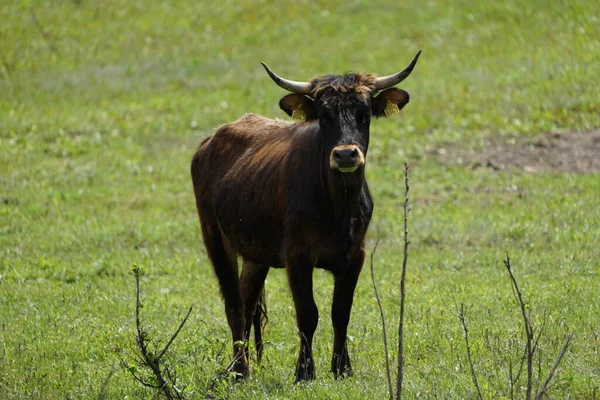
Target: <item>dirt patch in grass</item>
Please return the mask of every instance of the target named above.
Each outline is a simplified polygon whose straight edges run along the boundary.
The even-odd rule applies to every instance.
[[[486,143],[483,149],[478,151],[466,151],[457,146],[451,146],[432,151],[446,163],[464,165],[473,168],[490,168],[497,170],[512,168],[517,168],[532,173],[546,171],[552,171],[572,173],[588,173],[600,171],[600,129],[591,132],[556,134],[543,134],[534,139],[529,138],[525,139],[516,138],[499,140],[493,139]]]

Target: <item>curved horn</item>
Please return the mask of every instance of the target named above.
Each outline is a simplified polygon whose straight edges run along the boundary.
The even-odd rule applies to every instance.
[[[264,62],[260,62],[268,74],[275,83],[282,88],[294,93],[308,95],[310,94],[310,83],[306,82],[300,82],[288,80],[280,77],[270,70],[268,66]]]
[[[418,59],[422,51],[419,51],[416,55],[412,61],[409,66],[402,71],[392,75],[381,77],[376,78],[376,90],[382,90],[395,85],[399,83],[409,76],[417,62]]]

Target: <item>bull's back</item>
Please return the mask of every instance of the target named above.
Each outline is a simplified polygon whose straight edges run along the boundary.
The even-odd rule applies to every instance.
[[[219,227],[229,244],[243,257],[259,262],[275,263],[279,254],[280,240],[283,234],[284,225],[285,183],[285,165],[291,142],[291,136],[284,132],[291,124],[250,114],[233,123],[220,127],[215,134],[200,145],[192,160],[192,176],[201,223]]]

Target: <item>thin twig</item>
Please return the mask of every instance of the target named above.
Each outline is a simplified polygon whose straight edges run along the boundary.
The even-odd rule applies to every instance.
[[[513,374],[513,370],[512,359],[510,355],[508,357],[508,370],[510,389],[510,400],[514,400],[514,387]]]
[[[186,315],[173,335],[172,335],[170,339],[163,349],[156,358],[156,361],[159,361],[164,355],[172,343],[179,333],[183,327],[192,311],[192,307],[190,307]]]
[[[506,258],[504,261],[505,266],[509,274],[513,288],[516,293],[516,296],[521,310],[526,332],[526,344],[527,366],[527,378],[526,399],[531,400],[533,381],[533,359],[534,355],[533,338],[533,333],[531,321],[527,312],[527,310],[515,277],[512,271],[508,252],[506,252]]]
[[[470,344],[469,342],[468,329],[464,314],[464,303],[461,303],[460,310],[455,301],[455,307],[457,308],[458,316],[463,328],[464,336],[466,345],[467,355],[474,384],[476,388],[479,400],[483,400],[483,398],[480,387],[478,381],[473,361],[472,361]]]
[[[573,337],[573,333],[569,334],[566,339],[566,340],[553,366],[545,380],[539,392],[535,398],[537,400],[542,399],[546,392],[549,384],[552,378],[562,359],[569,347],[571,343]]]
[[[512,360],[509,355],[509,375],[510,383],[511,399],[514,399],[514,387],[516,383],[519,379],[521,375],[526,358],[526,353],[527,349],[523,349],[523,353],[520,359],[518,371],[516,375],[514,377],[512,371],[513,371],[512,366]]]
[[[513,385],[517,383],[522,373],[523,369],[523,367],[527,358],[527,348],[524,348],[522,352],[523,353],[520,359],[519,368],[517,373],[512,383]]]
[[[370,267],[372,283],[380,315],[382,326],[383,337],[384,351],[386,367],[386,374],[389,392],[389,399],[392,400],[393,398],[393,390],[391,378],[391,372],[390,367],[387,334],[385,318],[382,306],[376,284],[374,272],[374,255],[376,251],[379,241],[379,236],[376,242],[370,255]]]
[[[403,350],[404,340],[403,336],[404,328],[405,300],[406,295],[405,288],[405,282],[408,257],[408,248],[409,244],[408,233],[408,214],[410,209],[409,206],[409,166],[405,161],[404,166],[405,198],[403,209],[404,209],[404,253],[401,278],[400,283],[400,318],[398,330],[399,340],[398,350],[396,395],[396,399],[400,400],[402,396],[402,392],[404,356]]]

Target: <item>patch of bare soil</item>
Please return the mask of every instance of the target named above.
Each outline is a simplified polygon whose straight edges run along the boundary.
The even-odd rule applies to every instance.
[[[457,147],[435,149],[434,154],[440,157],[443,162],[450,164],[458,164],[476,168],[484,167],[496,170],[511,168],[518,168],[526,172],[554,171],[572,173],[589,173],[600,171],[600,130],[590,132],[541,135],[534,139],[526,139],[492,140],[479,152],[467,152]]]

